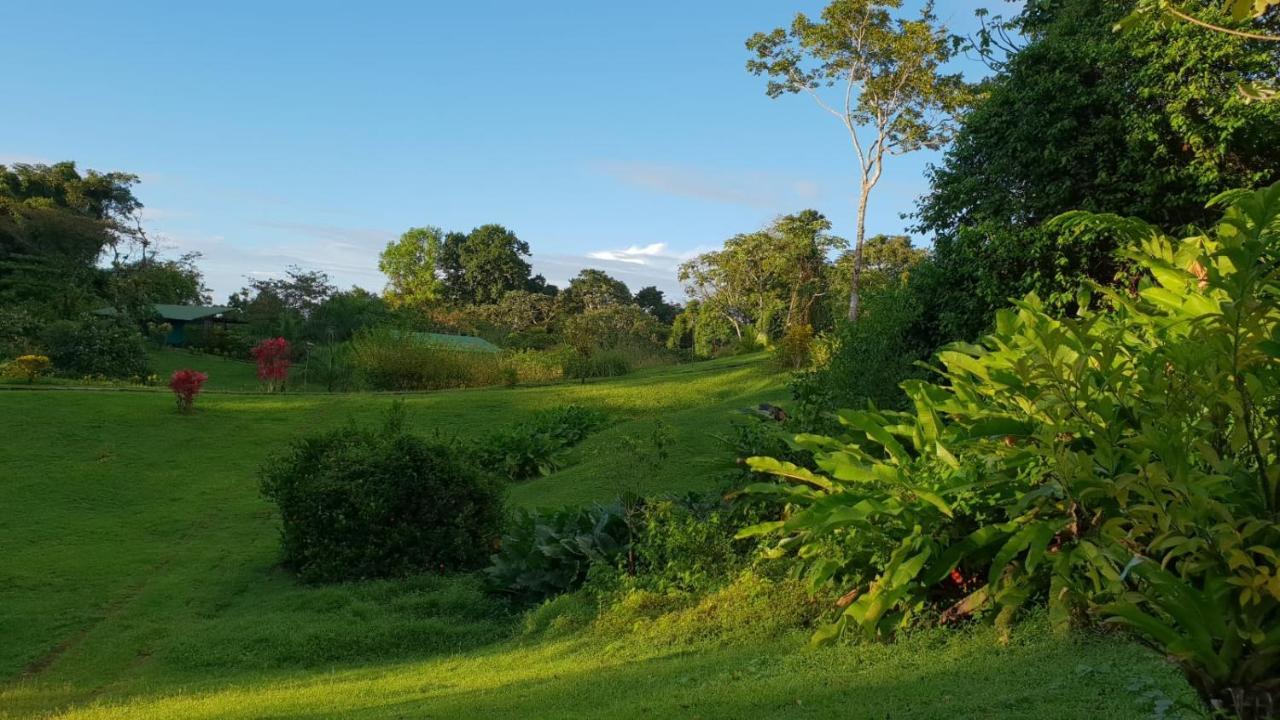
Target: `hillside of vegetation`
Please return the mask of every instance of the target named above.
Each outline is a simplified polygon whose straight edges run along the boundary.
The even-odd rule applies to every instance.
[[[769,607],[747,586],[732,587],[706,605],[616,609],[599,618],[570,600],[525,616],[465,575],[308,587],[280,568],[275,513],[258,494],[255,471],[268,452],[301,433],[381,415],[391,398],[380,395],[255,395],[206,393],[195,415],[175,416],[166,392],[5,391],[0,433],[32,441],[0,445],[7,513],[0,534],[8,561],[0,569],[1,717],[476,717],[736,717],[783,712],[798,717],[934,717],[945,710],[971,715],[1127,718],[1163,699],[1190,697],[1178,673],[1148,651],[1117,637],[1083,636],[1064,642],[1033,620],[1003,646],[989,630],[920,633],[896,645],[807,649],[807,630],[786,625],[787,606]],[[575,448],[562,471],[511,487],[512,504],[549,506],[610,500],[620,487],[639,482],[651,495],[705,489],[734,464],[721,439],[746,408],[785,395],[778,376],[760,356],[684,366],[603,382],[404,396],[412,429],[477,435],[542,407],[570,402],[606,411],[611,424]],[[646,477],[634,477],[636,463],[620,438],[644,435],[659,418],[674,431],[669,458]],[[861,697],[851,716],[848,697]]]

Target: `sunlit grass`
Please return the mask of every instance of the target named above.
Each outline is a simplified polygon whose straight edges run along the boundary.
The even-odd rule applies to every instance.
[[[375,422],[397,396],[405,401],[410,425],[419,432],[476,436],[548,406],[577,403],[609,412],[612,424],[574,449],[561,472],[512,487],[513,504],[552,505],[607,500],[623,485],[654,493],[710,488],[731,460],[719,440],[744,407],[785,398],[782,379],[759,356],[653,370],[611,381],[402,395],[248,394],[209,392],[197,399],[195,415],[179,416],[167,392],[0,391],[0,640],[0,717],[139,718],[261,718],[851,717],[855,718],[1064,717],[1130,718],[1150,715],[1148,694],[1186,698],[1186,686],[1163,661],[1120,639],[1063,642],[1032,623],[1005,649],[988,633],[927,633],[897,645],[806,651],[802,632],[739,644],[658,642],[651,631],[610,637],[578,632],[552,639],[520,636],[518,617],[470,578],[429,578],[321,587],[302,586],[278,567],[277,531],[271,508],[258,496],[255,470],[266,456],[299,434],[349,421]],[[652,469],[629,455],[625,440],[646,438],[659,420],[671,426],[675,440],[667,461]]]

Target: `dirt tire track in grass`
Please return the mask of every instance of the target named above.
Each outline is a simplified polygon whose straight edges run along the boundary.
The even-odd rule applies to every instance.
[[[198,522],[190,526],[177,540],[172,546],[176,550],[146,569],[142,580],[127,587],[115,597],[106,603],[96,617],[39,657],[27,664],[19,674],[19,679],[26,680],[36,679],[70,651],[80,646],[93,631],[104,623],[120,616],[128,606],[133,601],[145,590],[150,580],[170,567],[195,533],[208,528],[210,520],[208,514]]]

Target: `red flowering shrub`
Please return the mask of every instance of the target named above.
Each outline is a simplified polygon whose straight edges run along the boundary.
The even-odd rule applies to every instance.
[[[192,369],[183,369],[173,372],[169,382],[169,386],[176,396],[179,411],[183,413],[189,413],[193,408],[195,396],[201,392],[203,385],[208,378],[207,374]]]
[[[279,390],[283,389],[291,364],[291,348],[289,343],[283,336],[272,339],[264,339],[251,349],[251,354],[257,364],[257,378],[264,383],[268,392]]]

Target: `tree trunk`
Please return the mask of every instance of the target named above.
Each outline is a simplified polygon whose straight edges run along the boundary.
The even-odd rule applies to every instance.
[[[860,285],[863,266],[863,250],[865,234],[865,216],[870,190],[865,181],[861,192],[858,210],[856,238],[854,254],[848,317],[850,322],[858,322],[860,309]]]

